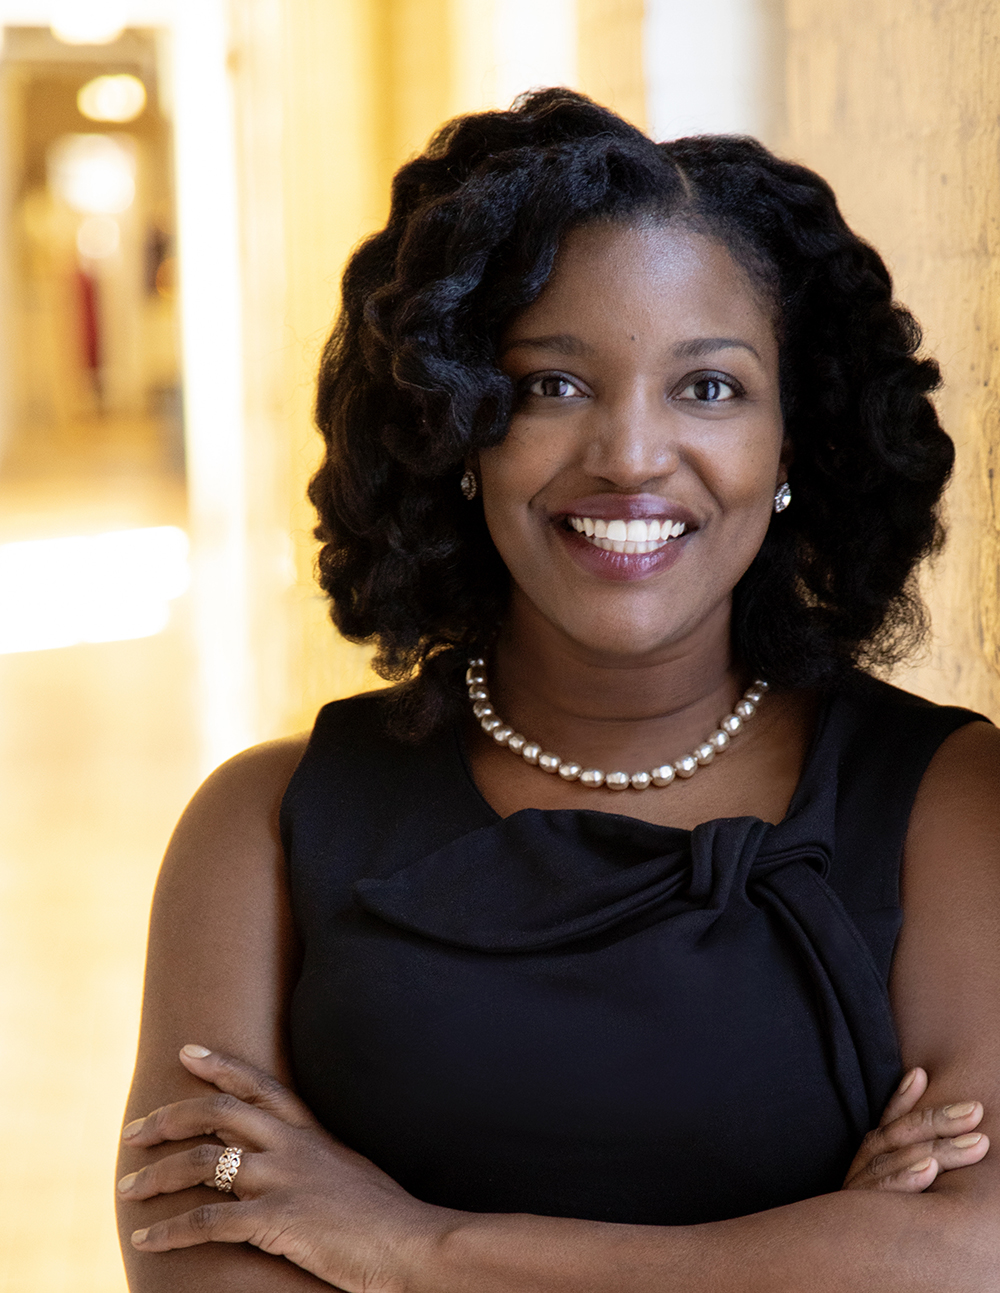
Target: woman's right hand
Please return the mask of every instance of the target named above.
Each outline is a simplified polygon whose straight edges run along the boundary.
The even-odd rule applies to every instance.
[[[972,1101],[935,1108],[914,1109],[929,1084],[927,1074],[921,1067],[907,1073],[887,1105],[879,1125],[866,1136],[848,1172],[842,1189],[917,1193],[926,1190],[941,1172],[969,1166],[980,1161],[989,1149],[988,1136],[975,1131],[984,1114],[982,1103]]]

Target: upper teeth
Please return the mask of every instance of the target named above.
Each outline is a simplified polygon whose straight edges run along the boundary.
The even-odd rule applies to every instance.
[[[664,543],[685,533],[687,528],[684,522],[634,519],[627,521],[621,519],[607,520],[569,515],[568,520],[572,528],[600,546],[614,551],[630,553],[651,551]]]

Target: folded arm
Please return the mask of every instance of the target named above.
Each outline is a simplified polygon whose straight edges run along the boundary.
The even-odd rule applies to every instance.
[[[176,1139],[203,1131],[228,1144],[245,1131],[257,1140],[238,1210],[212,1197],[212,1207],[185,1221],[186,1198],[164,1194],[131,1204],[126,1218],[145,1227],[162,1215],[176,1218],[165,1227],[151,1226],[132,1289],[176,1288],[155,1263],[186,1262],[184,1284],[192,1289],[338,1287],[361,1293],[614,1293],[718,1293],[811,1293],[994,1292],[1000,1285],[1000,1159],[995,1154],[938,1178],[924,1193],[848,1190],[746,1217],[694,1227],[642,1227],[540,1217],[465,1214],[416,1203],[370,1164],[314,1128],[300,1108],[266,1126],[256,1110],[197,1100],[149,1121],[138,1141],[157,1148],[131,1151],[137,1165],[176,1150]],[[1000,734],[978,723],[948,738],[924,779],[911,822],[904,869],[904,930],[894,964],[893,999],[906,1063],[924,1063],[932,1076],[916,1107],[927,1110],[977,1096],[985,1107],[980,1129],[990,1134],[1000,1103],[1000,1034],[997,1005],[1000,964]],[[280,1023],[288,956],[260,957],[261,948],[289,942],[285,915],[266,928],[253,927],[254,967],[238,965],[221,1015],[201,1004],[193,1014],[172,977],[173,1013],[149,1006],[154,1016],[173,1020],[142,1037],[156,1088],[174,1100],[209,1089],[194,1073],[217,1085],[226,1078],[214,1059],[186,1063],[187,1085],[165,1075],[182,1043],[195,1040],[226,1047],[234,1019],[257,1020],[246,1045],[230,1039],[227,1048],[286,1080]],[[201,899],[183,927],[160,932],[166,944],[185,946],[203,976],[212,930],[205,922],[204,884],[187,875]],[[283,899],[264,886],[242,918],[252,924],[252,910],[283,911]],[[255,1267],[246,1240],[289,1258],[270,1268]],[[161,901],[169,925],[178,915],[167,868]],[[265,1081],[258,1099],[251,1084],[239,1097],[257,1105],[276,1098]],[[139,1116],[157,1104],[140,1088],[130,1108]],[[248,979],[270,1006],[250,1006],[242,996]],[[225,910],[233,876],[215,895],[216,911]],[[140,1176],[140,1191],[174,1188]],[[291,1262],[310,1267],[318,1278],[298,1272]],[[204,843],[204,824],[191,837]]]
[[[240,756],[214,774],[194,798],[173,835],[162,868],[153,907],[138,1058],[125,1118],[126,1122],[170,1102],[205,1093],[210,1088],[175,1061],[180,1046],[193,1039],[206,1038],[289,1081],[284,1025],[287,996],[294,971],[295,953],[277,824],[279,800],[304,748],[304,738],[270,743]],[[197,1250],[155,1254],[137,1251],[130,1242],[132,1232],[181,1211],[218,1201],[223,1196],[204,1186],[142,1202],[118,1196],[119,1228],[130,1290],[140,1293],[301,1293],[330,1287],[298,1267],[246,1245],[206,1245]],[[177,1145],[142,1151],[123,1143],[116,1175],[123,1177],[178,1149]]]
[[[694,1227],[647,1228],[529,1217],[461,1216],[443,1234],[434,1265],[417,1270],[406,1293],[609,1293],[627,1286],[631,1293],[828,1293],[941,1293],[995,1293],[1000,1286],[1000,1156],[995,1151],[978,1164],[941,1175],[926,1192],[914,1195],[845,1191],[746,1217]],[[894,962],[892,996],[905,1065],[924,1065],[932,1079],[919,1105],[920,1109],[978,1098],[986,1108],[980,1128],[996,1142],[1000,1110],[1000,731],[976,722],[954,733],[938,751],[921,785],[909,827],[903,870],[904,925]]]

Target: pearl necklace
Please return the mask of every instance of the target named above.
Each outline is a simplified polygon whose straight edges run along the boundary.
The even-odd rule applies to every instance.
[[[725,750],[755,712],[768,688],[767,682],[758,679],[744,693],[731,712],[721,719],[717,728],[692,752],[674,761],[649,770],[629,774],[623,771],[604,772],[596,768],[584,768],[579,763],[564,760],[557,754],[544,751],[541,745],[528,739],[503,722],[492,707],[486,683],[485,659],[470,657],[465,678],[473,711],[483,730],[498,744],[507,748],[530,764],[552,774],[557,774],[564,780],[595,789],[604,786],[612,790],[643,790],[652,785],[660,787],[670,785],[676,778],[689,779],[698,769],[712,762],[717,754]]]

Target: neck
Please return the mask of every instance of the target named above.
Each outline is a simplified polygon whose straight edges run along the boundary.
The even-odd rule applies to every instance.
[[[730,610],[728,604],[681,642],[633,656],[594,648],[571,639],[520,600],[514,602],[489,663],[493,702],[502,718],[527,736],[582,762],[600,760],[602,765],[615,756],[641,766],[675,756],[704,739],[748,684],[732,661],[730,642]]]

